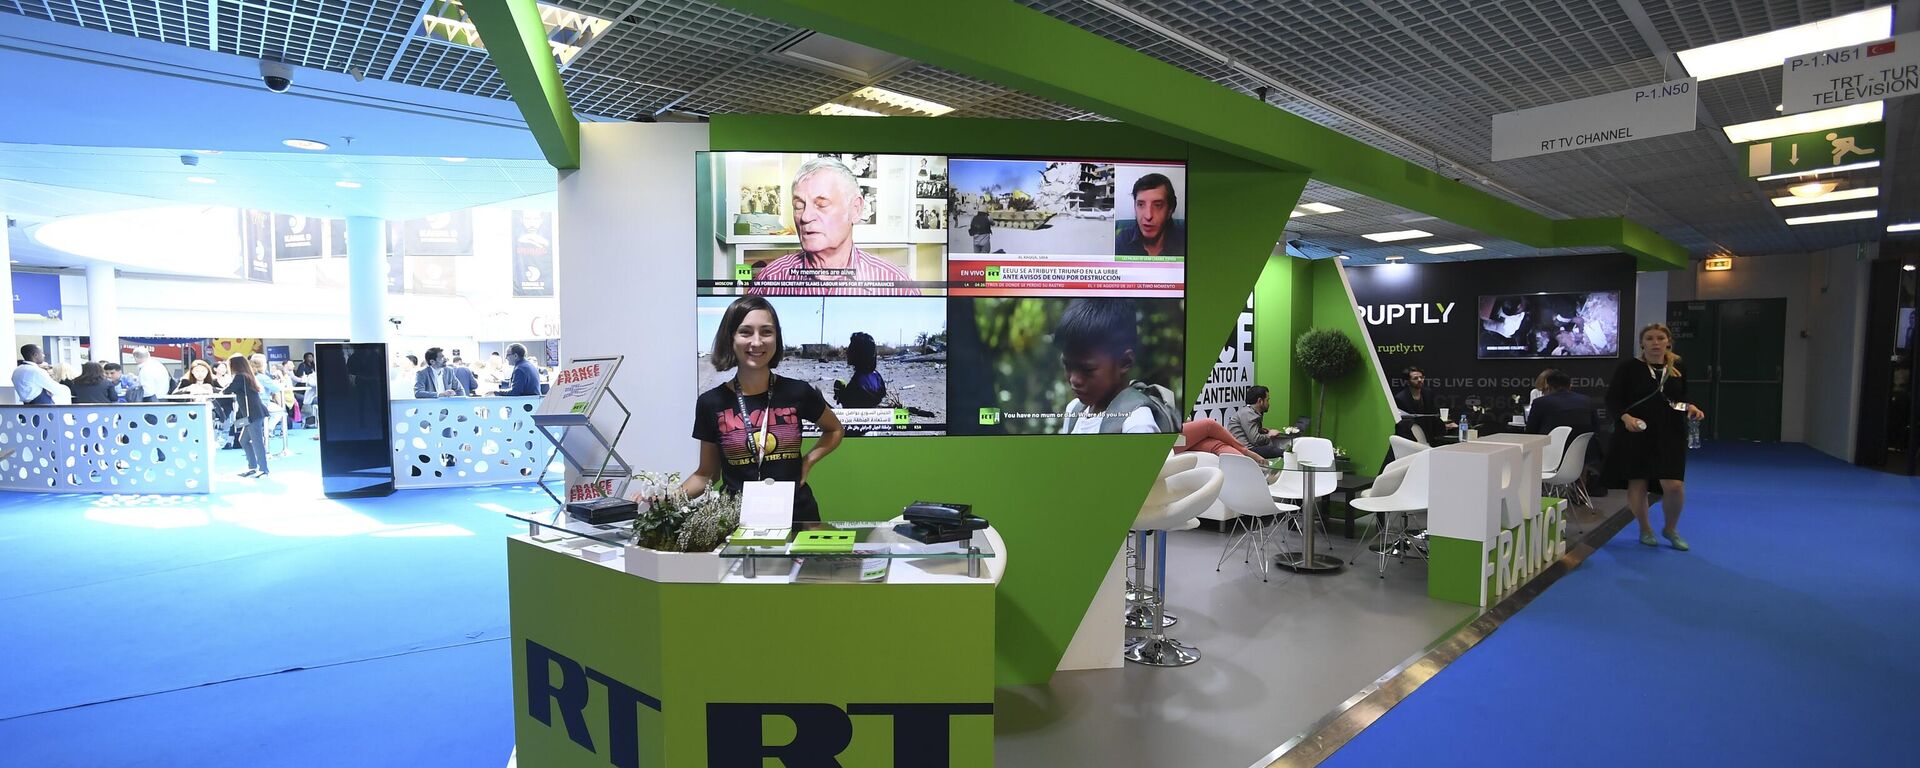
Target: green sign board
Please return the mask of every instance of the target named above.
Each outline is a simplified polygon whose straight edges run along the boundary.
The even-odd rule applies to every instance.
[[[1884,159],[1885,130],[1882,121],[1774,138],[1746,144],[1746,174],[1751,177],[1819,171],[1839,166]]]

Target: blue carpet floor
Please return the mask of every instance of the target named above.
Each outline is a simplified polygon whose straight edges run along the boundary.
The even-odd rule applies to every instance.
[[[205,497],[120,497],[0,493],[0,686],[0,766],[216,765],[501,766],[512,748],[504,536],[524,529],[501,514],[551,504],[533,485],[399,492],[386,498],[336,501],[321,497],[313,433],[295,432],[292,457],[274,459],[272,476],[257,481],[234,477],[245,465],[239,451],[219,452],[216,494]]]
[[[1915,765],[1910,743],[1920,719],[1920,566],[1920,481],[1855,468],[1799,445],[1716,444],[1694,454],[1689,467],[1688,500],[1680,529],[1694,547],[1692,552],[1642,547],[1633,525],[1324,763],[1329,766],[1554,764],[1559,765]]]

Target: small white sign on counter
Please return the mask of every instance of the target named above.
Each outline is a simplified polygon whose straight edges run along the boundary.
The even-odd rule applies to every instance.
[[[1911,32],[1893,38],[1807,54],[1786,59],[1782,68],[1782,111],[1787,115],[1900,97],[1920,93],[1920,32]]]
[[[1698,98],[1697,80],[1690,77],[1663,83],[1566,102],[1495,115],[1492,124],[1492,160],[1500,161],[1627,142],[1634,140],[1687,132],[1695,130]]]
[[[743,483],[740,527],[752,529],[791,529],[793,522],[793,508],[797,483],[791,482],[777,482],[755,481]]]

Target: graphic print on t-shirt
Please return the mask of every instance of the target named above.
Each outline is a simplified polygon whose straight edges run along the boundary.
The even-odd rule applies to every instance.
[[[759,460],[750,440],[759,438],[766,408],[750,409],[751,425],[743,422],[737,409],[722,410],[716,413],[720,444],[725,460],[730,466],[754,466]],[[767,428],[765,461],[770,464],[776,461],[798,459],[801,455],[801,421],[796,406],[779,406],[772,409],[772,423]]]

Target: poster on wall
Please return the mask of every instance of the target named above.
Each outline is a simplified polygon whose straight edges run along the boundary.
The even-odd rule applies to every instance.
[[[319,258],[321,254],[321,241],[322,221],[316,218],[276,213],[272,215],[274,231],[274,261],[300,260]]]
[[[512,295],[516,297],[554,297],[553,269],[554,261],[553,232],[553,216],[544,210],[513,211],[511,229],[513,254]]]
[[[347,221],[343,219],[330,219],[327,223],[329,246],[328,250],[330,258],[344,258],[348,257],[347,234]]]
[[[257,338],[213,338],[211,342],[211,357],[217,361],[225,361],[236,355],[244,357],[263,352],[264,348],[264,340]]]
[[[1212,419],[1224,425],[1236,414],[1246,407],[1245,392],[1255,381],[1253,336],[1254,332],[1253,298],[1250,294],[1230,336],[1200,393],[1193,410],[1193,418]]]
[[[404,278],[406,253],[400,226],[390,221],[385,225],[388,240],[386,288],[389,294],[403,294],[405,285]]]
[[[274,236],[272,224],[273,215],[269,212],[249,210],[243,213],[243,240],[245,251],[243,258],[244,279],[251,281],[273,283],[273,246]]]
[[[288,362],[290,359],[290,345],[272,345],[266,347],[266,352],[268,363],[277,363]]]
[[[409,256],[458,256],[471,255],[473,251],[472,234],[472,215],[470,209],[437,214],[403,223],[405,251]]]
[[[406,271],[407,282],[411,293],[448,296],[457,295],[458,269],[459,257],[445,256],[418,256],[409,259]]]
[[[734,375],[732,369],[714,370],[714,340],[738,295],[767,296],[783,327],[781,375],[804,380],[820,392],[851,435],[952,435],[1168,432],[1177,430],[1185,407],[1184,209],[1179,207],[1186,167],[1173,163],[814,153],[705,153],[698,208],[704,212],[697,261],[698,318],[695,357],[701,391],[709,391]]]

